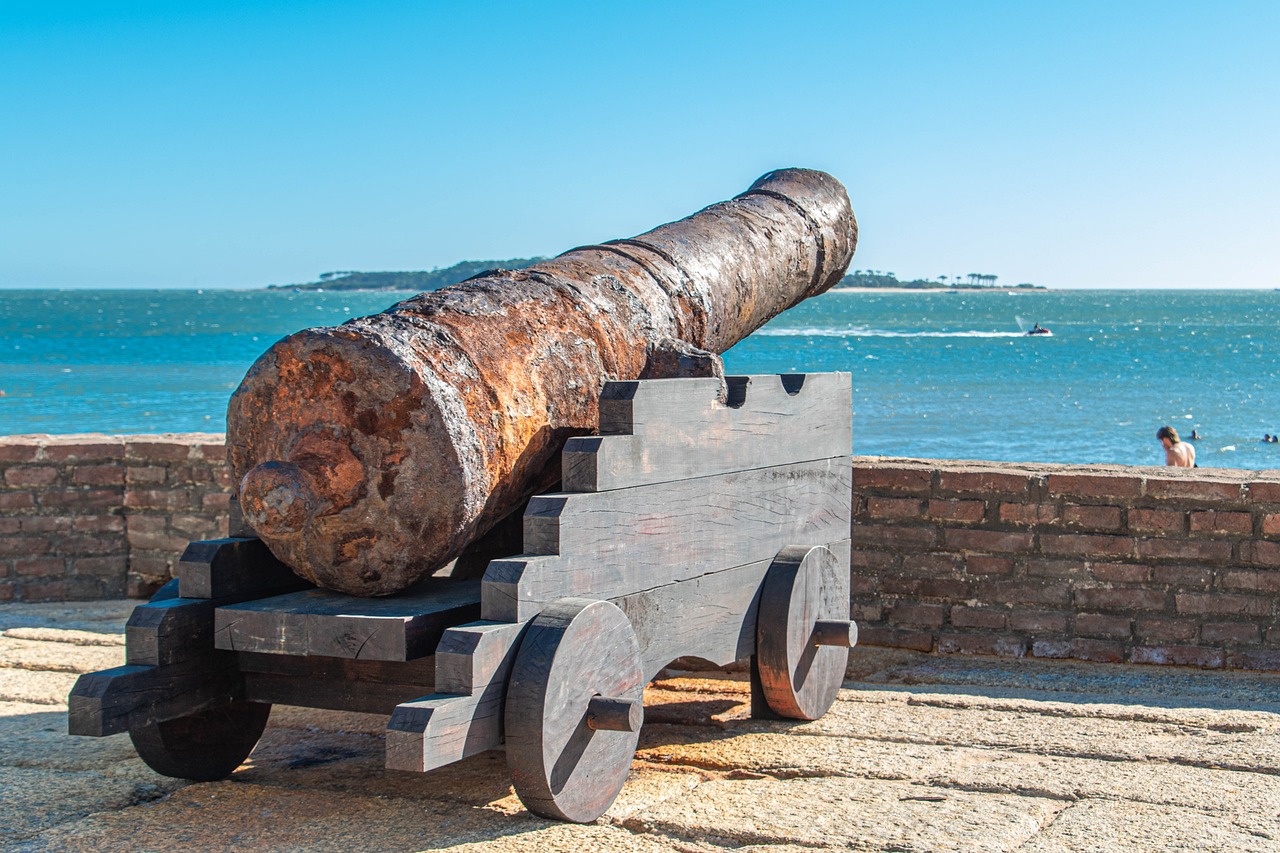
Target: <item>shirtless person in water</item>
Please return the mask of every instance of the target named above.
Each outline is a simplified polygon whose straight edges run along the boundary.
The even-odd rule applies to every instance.
[[[1170,426],[1162,426],[1156,434],[1166,452],[1166,465],[1178,467],[1195,467],[1195,448],[1190,444],[1180,441],[1177,430]]]

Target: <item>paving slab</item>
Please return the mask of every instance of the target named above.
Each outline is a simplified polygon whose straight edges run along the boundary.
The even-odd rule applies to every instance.
[[[126,734],[96,740],[66,736],[66,696],[79,672],[123,663],[123,627],[131,602],[88,605],[0,605],[0,851],[192,850],[381,851],[687,851],[979,851],[1187,850],[1280,851],[1280,674],[932,656],[898,650],[855,649],[845,687],[828,715],[810,723],[749,719],[749,686],[743,673],[668,673],[646,689],[646,722],[628,782],[610,811],[596,823],[580,826],[540,819],[525,811],[510,786],[504,753],[489,751],[425,775],[383,769],[385,716],[275,707],[262,742],[244,765],[225,781],[195,784],[156,775],[138,759]]]

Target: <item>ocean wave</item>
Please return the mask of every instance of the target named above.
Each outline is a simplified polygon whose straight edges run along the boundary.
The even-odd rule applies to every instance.
[[[764,328],[754,334],[762,336],[793,337],[873,337],[898,338],[1011,338],[1024,336],[1023,332],[998,332],[971,330],[933,332],[935,331],[904,332],[862,328],[848,328],[844,329],[813,327],[796,329],[778,328]]]

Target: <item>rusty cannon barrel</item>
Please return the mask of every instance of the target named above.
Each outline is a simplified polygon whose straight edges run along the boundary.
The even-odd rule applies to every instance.
[[[823,172],[788,168],[764,175],[741,195],[636,237],[576,249],[523,270],[495,270],[458,285],[413,297],[379,314],[294,334],[273,345],[251,368],[228,405],[228,454],[246,520],[281,561],[318,586],[358,595],[392,595],[441,567],[530,496],[558,480],[557,456],[568,436],[591,433],[598,425],[598,396],[605,380],[670,375],[673,367],[723,352],[787,308],[828,289],[843,277],[855,249],[857,230],[846,191],[838,181]]]

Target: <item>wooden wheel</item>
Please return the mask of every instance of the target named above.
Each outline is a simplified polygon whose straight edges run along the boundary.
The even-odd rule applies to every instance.
[[[564,599],[548,607],[533,619],[518,650],[507,690],[505,721],[507,759],[516,793],[529,810],[542,816],[583,823],[597,819],[614,802],[627,777],[636,747],[643,714],[643,675],[638,640],[624,612],[609,602],[584,599]]]
[[[766,573],[758,611],[756,665],[766,704],[776,713],[789,719],[815,720],[822,716],[835,700],[847,666],[848,650],[856,641],[856,626],[848,618],[847,586],[841,582],[839,562],[828,548],[820,546],[811,548],[792,547],[782,550]]]
[[[230,775],[250,754],[265,728],[271,708],[270,704],[233,702],[184,717],[131,729],[129,733],[138,754],[149,767],[162,775],[196,781],[214,781]]]

